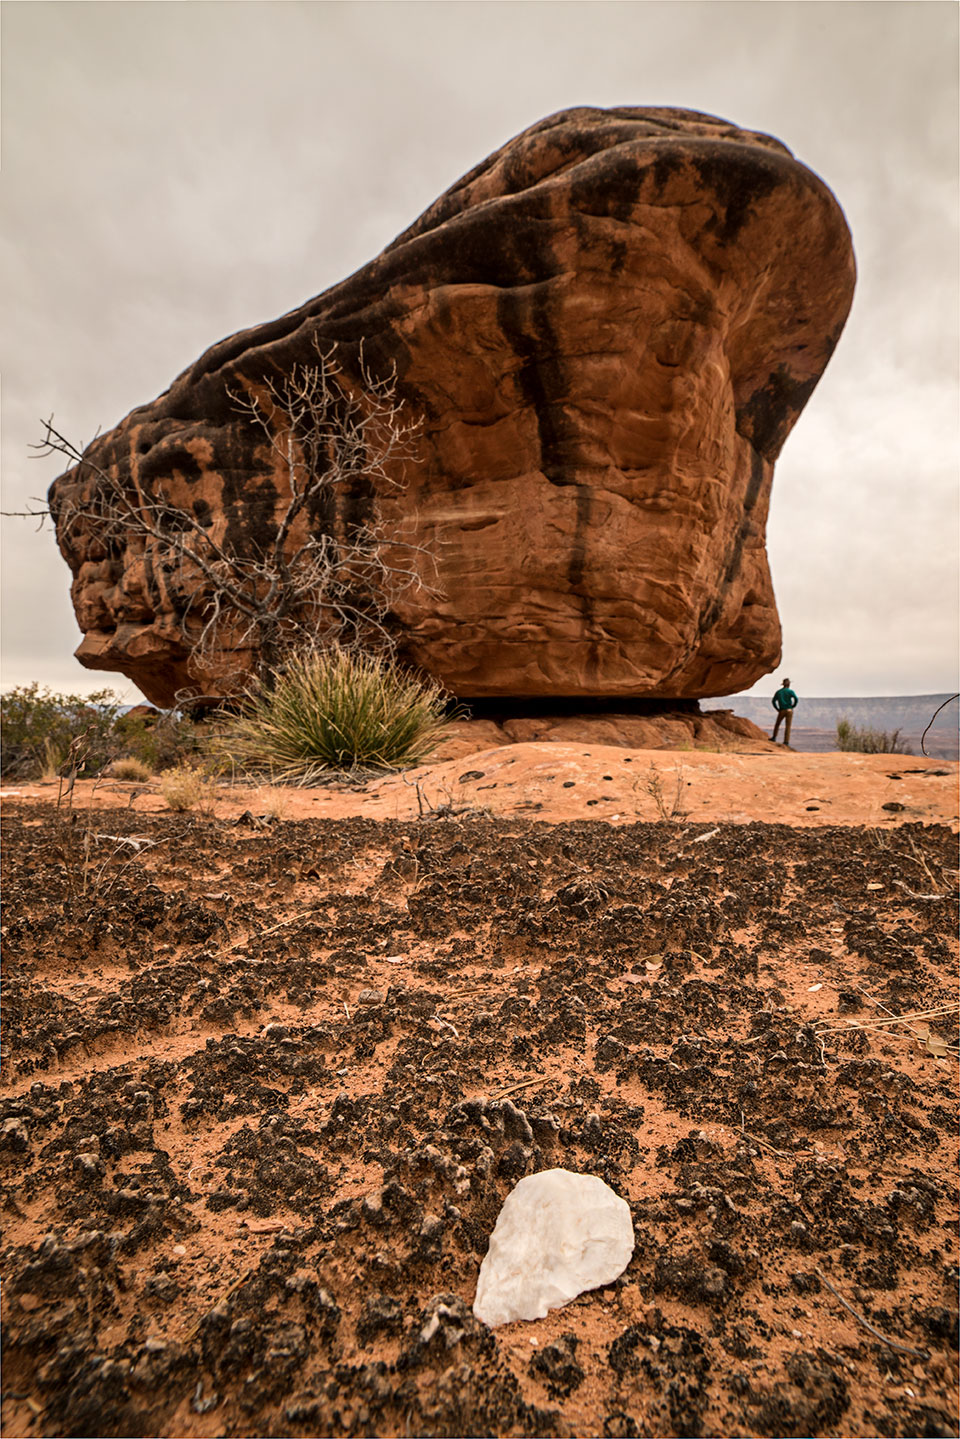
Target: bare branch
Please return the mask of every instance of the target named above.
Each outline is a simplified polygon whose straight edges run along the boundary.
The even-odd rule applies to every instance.
[[[76,533],[91,532],[94,548],[122,563],[121,550],[150,554],[148,580],[173,606],[190,652],[190,667],[196,675],[224,669],[223,657],[232,651],[254,651],[259,678],[268,679],[291,649],[320,643],[394,651],[396,641],[390,618],[398,600],[413,589],[431,591],[426,578],[434,561],[429,547],[385,534],[378,496],[403,486],[403,467],[413,456],[418,425],[408,421],[395,394],[395,374],[382,379],[370,374],[361,349],[356,381],[345,375],[334,352],[316,347],[316,358],[285,375],[244,383],[244,390],[227,390],[238,414],[258,431],[278,485],[274,524],[267,544],[235,549],[206,515],[199,515],[91,458],[89,446],[82,452],[47,419],[38,453],[63,455],[74,469],[70,486],[60,487],[50,508],[21,512],[32,518],[53,517],[61,543],[71,543]],[[359,523],[335,499],[362,496],[365,514]],[[322,511],[335,517],[320,529]]]
[[[938,706],[922,734],[921,739],[921,747],[922,753],[926,756],[927,753],[924,746],[924,741],[938,714],[949,704],[954,700],[960,698],[960,695],[954,694]]]

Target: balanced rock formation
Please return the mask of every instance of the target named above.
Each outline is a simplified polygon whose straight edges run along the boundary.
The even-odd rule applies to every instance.
[[[849,231],[832,192],[777,140],[692,111],[626,108],[566,110],[531,127],[463,177],[370,264],[300,309],[216,344],[153,403],[137,409],[86,452],[93,463],[142,494],[162,495],[206,518],[221,545],[236,553],[269,546],[284,508],[286,472],[231,399],[333,350],[348,384],[360,385],[363,367],[379,378],[393,373],[407,415],[421,424],[415,459],[377,499],[390,532],[423,547],[425,588],[407,591],[394,608],[403,651],[460,696],[704,697],[742,691],[778,664],[781,634],[764,546],[773,463],[837,342],[851,303],[855,271]],[[84,637],[77,657],[90,668],[120,670],[161,704],[190,682],[215,692],[253,664],[249,650],[225,654],[193,673],[184,611],[198,612],[198,596],[183,596],[157,539],[102,533],[76,510],[86,480],[75,469],[55,482],[50,495],[62,551],[72,569],[74,606]],[[364,499],[351,492],[321,522],[345,524]]]

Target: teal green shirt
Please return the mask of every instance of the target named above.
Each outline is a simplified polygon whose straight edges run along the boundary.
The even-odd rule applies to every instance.
[[[773,706],[779,711],[792,709],[798,704],[798,698],[795,692],[791,689],[786,687],[781,687],[775,694],[772,701]]]

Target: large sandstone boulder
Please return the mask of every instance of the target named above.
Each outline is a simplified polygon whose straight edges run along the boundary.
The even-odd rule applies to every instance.
[[[777,140],[689,110],[626,108],[563,111],[531,127],[467,174],[370,264],[300,309],[216,344],[151,404],[138,408],[87,452],[96,464],[149,494],[162,493],[206,516],[221,542],[238,550],[268,545],[283,507],[285,477],[276,457],[230,399],[334,347],[347,379],[359,383],[360,353],[375,376],[396,371],[399,398],[423,428],[401,489],[385,491],[379,502],[390,530],[434,554],[429,590],[407,591],[394,612],[406,653],[460,696],[704,697],[742,691],[778,664],[781,638],[764,541],[774,460],[835,347],[850,306],[856,272],[848,229],[834,195]],[[183,618],[186,602],[160,544],[137,535],[106,537],[87,521],[62,523],[79,491],[75,470],[55,481],[51,495],[83,640],[76,655],[89,668],[120,670],[160,703],[191,682],[216,693],[253,663],[246,649],[190,674]],[[323,522],[336,526],[364,500],[353,492]]]

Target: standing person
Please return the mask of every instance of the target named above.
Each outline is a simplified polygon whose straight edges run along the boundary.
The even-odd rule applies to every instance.
[[[777,735],[781,722],[785,720],[785,727],[783,745],[789,745],[792,721],[792,713],[798,702],[797,694],[790,688],[790,678],[784,678],[781,683],[781,688],[773,695],[772,703],[777,712],[777,716],[771,740],[776,740]]]

